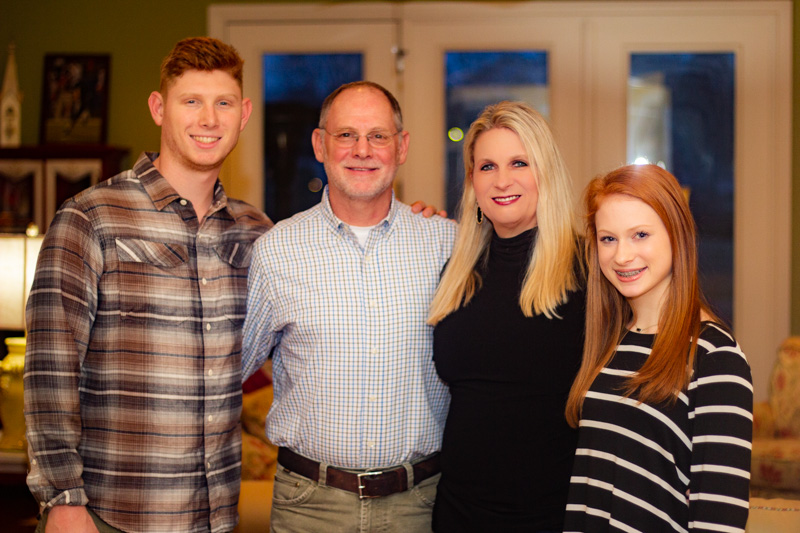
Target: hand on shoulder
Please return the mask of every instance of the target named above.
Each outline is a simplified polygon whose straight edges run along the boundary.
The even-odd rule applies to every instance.
[[[422,213],[423,217],[429,218],[435,214],[446,219],[447,215],[447,210],[437,210],[435,206],[431,205],[427,205],[424,201],[418,200],[411,204],[411,209],[414,214]]]

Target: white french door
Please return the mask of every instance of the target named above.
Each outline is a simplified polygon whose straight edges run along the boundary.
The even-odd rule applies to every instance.
[[[363,76],[391,89],[401,102],[411,140],[409,156],[398,178],[398,194],[405,202],[421,199],[439,206],[445,205],[447,174],[452,171],[454,128],[448,122],[454,93],[462,107],[483,98],[544,94],[546,112],[573,177],[577,198],[589,179],[628,161],[628,110],[632,60],[638,54],[669,53],[719,53],[733,56],[732,189],[729,298],[732,302],[733,327],[753,367],[756,400],[764,399],[777,345],[789,334],[791,222],[791,1],[671,2],[409,2],[403,3],[216,5],[209,8],[209,33],[235,45],[245,58],[245,94],[254,100],[254,114],[225,172],[224,183],[231,194],[263,207],[264,155],[261,56],[265,53],[313,53],[343,51],[363,54]],[[546,88],[521,87],[509,74],[474,83],[454,92],[450,87],[449,54],[480,52],[533,52],[546,55]],[[669,89],[659,85],[656,90],[669,102]],[[704,209],[693,205],[697,217]]]
[[[587,86],[593,89],[587,97],[592,115],[588,146],[592,168],[601,171],[615,167],[626,152],[626,84],[632,54],[661,51],[703,53],[728,52],[735,56],[735,98],[733,152],[733,268],[732,275],[733,329],[751,364],[757,401],[766,399],[769,379],[777,348],[790,332],[791,236],[791,125],[790,4],[786,2],[744,2],[708,3],[697,2],[686,5],[690,15],[670,4],[628,6],[617,11],[612,9],[587,24],[589,77]],[[696,218],[713,207],[707,204],[693,206]]]

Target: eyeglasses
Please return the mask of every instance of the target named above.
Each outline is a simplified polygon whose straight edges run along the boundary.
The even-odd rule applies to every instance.
[[[375,148],[387,147],[391,142],[393,137],[402,131],[391,133],[387,131],[374,131],[364,135],[359,134],[353,131],[346,130],[333,133],[322,128],[323,131],[332,136],[335,143],[344,147],[352,147],[356,145],[361,137],[366,137],[369,145]]]

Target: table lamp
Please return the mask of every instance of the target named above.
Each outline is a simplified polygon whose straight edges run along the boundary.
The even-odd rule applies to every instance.
[[[25,330],[25,306],[31,287],[37,259],[43,238],[38,235],[38,228],[32,223],[24,234],[0,234],[0,330]],[[6,339],[8,354],[0,363],[0,418],[3,424],[2,438],[0,438],[0,450],[25,450],[26,446],[23,407],[23,376],[25,349],[25,337],[10,337]]]

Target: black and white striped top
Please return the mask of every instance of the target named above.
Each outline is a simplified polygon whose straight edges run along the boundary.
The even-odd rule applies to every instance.
[[[748,515],[753,393],[750,369],[744,354],[734,339],[716,324],[708,323],[699,338],[694,374],[688,388],[673,406],[641,404],[634,398],[625,398],[621,388],[625,377],[638,370],[649,355],[654,336],[629,332],[623,339],[609,365],[603,369],[588,391],[584,404],[565,520],[564,532],[675,532],[698,531],[733,532],[744,531]]]

